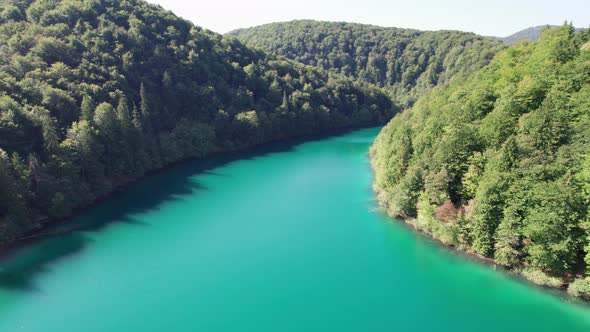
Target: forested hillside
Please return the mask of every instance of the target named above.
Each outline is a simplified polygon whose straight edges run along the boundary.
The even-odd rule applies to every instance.
[[[13,240],[53,219],[69,216],[75,209],[85,206],[119,186],[148,172],[183,159],[245,148],[278,139],[325,132],[337,128],[374,125],[387,122],[396,110],[387,96],[377,88],[358,84],[323,71],[287,60],[280,60],[245,47],[235,39],[228,39],[197,27],[156,6],[137,0],[2,0],[0,4],[0,243]]]
[[[398,104],[405,106],[411,105],[418,97],[433,87],[450,81],[453,77],[469,74],[479,69],[489,62],[495,53],[504,48],[500,41],[463,32],[447,31],[426,32],[414,30],[394,28],[386,28],[362,24],[323,22],[304,20],[281,23],[274,23],[252,28],[238,30],[228,33],[242,41],[247,45],[264,51],[355,78],[384,87]]]
[[[571,281],[569,292],[590,297],[590,279],[581,279],[590,274],[590,32],[576,33],[569,25],[544,32],[538,43],[522,42],[502,52],[484,69],[464,80],[458,80],[425,96],[411,109],[393,119],[379,136],[371,151],[376,177],[375,187],[382,202],[390,214],[403,217],[420,229],[448,244],[492,258],[498,263],[516,269],[537,283],[558,286]]]

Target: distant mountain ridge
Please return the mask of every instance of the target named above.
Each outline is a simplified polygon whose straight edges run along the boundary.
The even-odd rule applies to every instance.
[[[556,25],[541,25],[539,26],[531,27],[517,32],[509,36],[505,37],[493,37],[509,45],[512,45],[518,42],[525,40],[529,40],[535,42],[537,42],[539,38],[544,31],[544,30],[548,28],[557,27]],[[576,31],[581,31],[586,30],[581,28],[576,28]]]

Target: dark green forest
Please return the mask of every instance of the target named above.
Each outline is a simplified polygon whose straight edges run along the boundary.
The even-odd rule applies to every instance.
[[[386,89],[395,102],[404,107],[411,105],[425,92],[436,86],[448,82],[454,77],[470,74],[487,64],[496,53],[505,47],[501,41],[483,37],[471,33],[452,31],[441,31],[427,32],[409,29],[389,28],[359,24],[304,20],[282,23],[274,23],[252,28],[233,31],[228,34],[236,37],[247,45],[269,53],[283,56],[290,59],[377,85]]]
[[[203,157],[212,153],[237,150],[276,140],[299,136],[324,133],[338,128],[359,127],[386,123],[397,110],[388,97],[376,87],[353,82],[340,76],[247,48],[234,38],[226,38],[198,27],[158,7],[139,0],[2,0],[0,4],[0,244],[13,241],[53,220],[66,217],[118,187],[151,171],[188,158]]]
[[[381,201],[391,215],[403,217],[416,227],[449,245],[493,259],[497,263],[513,269],[539,284],[561,287],[570,283],[569,292],[574,295],[590,297],[590,271],[590,32],[577,33],[568,25],[546,31],[537,43],[521,42],[500,53],[487,67],[465,79],[455,80],[445,87],[435,89],[417,102],[414,107],[395,117],[380,134],[371,151],[373,165],[376,173],[375,188]]]

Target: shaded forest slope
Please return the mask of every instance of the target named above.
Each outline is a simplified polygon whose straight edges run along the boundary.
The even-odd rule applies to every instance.
[[[239,42],[202,29],[158,7],[139,0],[36,0],[2,0],[0,4],[0,243],[14,240],[54,219],[67,217],[76,209],[86,206],[125,182],[175,162],[216,152],[243,149],[266,142],[298,136],[323,133],[334,129],[382,124],[388,121],[396,110],[389,98],[376,87],[353,82],[338,75],[252,50]]]

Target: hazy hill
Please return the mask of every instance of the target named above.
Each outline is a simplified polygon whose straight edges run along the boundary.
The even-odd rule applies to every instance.
[[[535,42],[537,41],[544,30],[550,27],[555,27],[548,25],[544,25],[542,26],[532,27],[522,30],[511,35],[506,37],[497,37],[508,45],[511,45],[523,40],[529,40]]]
[[[545,29],[553,27],[557,27],[558,26],[546,25],[541,26],[531,27],[520,31],[513,34],[507,37],[495,37],[498,39],[509,45],[511,45],[524,40],[527,40],[535,42],[537,41]],[[585,30],[580,28],[574,29],[579,32]]]

